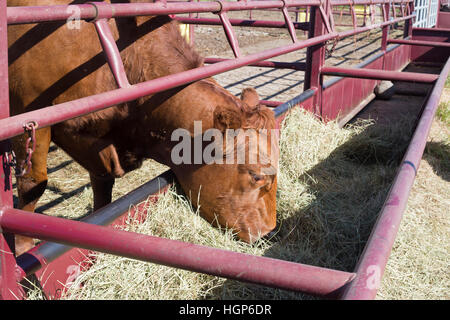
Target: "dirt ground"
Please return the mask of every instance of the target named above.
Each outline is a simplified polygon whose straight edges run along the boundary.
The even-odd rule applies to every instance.
[[[39,203],[36,211],[47,214],[75,218],[88,214],[92,211],[92,191],[90,187],[88,173],[56,146],[52,146],[48,163],[49,173],[49,183],[46,191]],[[219,83],[232,93],[238,95],[243,88],[251,86],[255,88],[263,100],[287,101],[302,92],[304,72],[289,70],[280,70],[256,67],[245,67],[240,69],[224,73],[214,77]],[[332,56],[326,60],[326,65],[345,66],[353,65],[364,60],[380,47],[381,39],[381,31],[372,31],[339,41]],[[247,28],[235,28],[241,49],[244,55],[291,43],[289,35],[285,29],[265,29],[261,28],[254,31]],[[195,26],[195,46],[200,53],[207,57],[220,57],[231,58],[232,54],[221,27],[209,26]],[[149,159],[134,175],[126,175],[121,179],[117,179],[113,195],[113,200],[118,198],[152,178],[166,170],[165,166],[156,163]],[[439,190],[435,190],[435,185],[428,186],[422,182],[433,175],[440,177],[442,173],[436,173],[431,163],[425,158],[424,164],[419,171],[420,182],[416,183],[411,196],[415,199],[431,194],[448,200],[449,185],[447,172],[445,187]],[[394,292],[396,284],[395,279],[399,277],[395,257],[408,248],[396,252],[394,247],[394,266],[389,265],[380,291],[379,298],[384,299],[390,299],[398,297],[398,292]],[[301,51],[274,58],[273,61],[304,62],[306,57],[306,49]],[[448,127],[443,129],[441,124],[435,123],[429,140],[448,139]],[[253,12],[253,17],[257,19],[267,19],[280,18],[280,14],[273,12],[267,12],[263,13]],[[390,31],[391,37],[396,38],[401,36],[403,31],[400,24],[399,29]],[[297,36],[301,39],[307,37],[303,31],[297,31]],[[242,18],[241,14],[230,14],[230,18]],[[400,295],[406,299],[416,297],[413,295]]]
[[[304,72],[286,69],[275,69],[255,67],[244,67],[239,69],[223,73],[215,77],[225,88],[234,94],[238,95],[244,87],[252,86],[257,90],[263,100],[286,101],[298,95],[303,89]],[[361,62],[381,47],[381,30],[373,30],[373,31],[342,39],[337,43],[333,54],[326,59],[326,65],[335,66],[350,66]],[[243,56],[269,49],[291,44],[292,41],[287,30],[271,28],[258,28],[234,27]],[[230,48],[221,26],[195,26],[195,45],[198,51],[206,57],[213,57],[232,58],[233,54]],[[271,61],[292,62],[306,62],[306,48],[298,51],[273,58]],[[262,20],[279,20],[283,17],[278,12],[252,11],[252,18]],[[397,28],[390,30],[390,37],[397,38],[402,37],[402,23]],[[248,18],[248,14],[240,12],[230,12],[230,18]],[[306,39],[307,35],[305,31],[297,30],[298,39]],[[348,18],[344,17],[341,22],[346,24],[351,22]],[[350,27],[339,27],[335,27],[339,31],[350,29]],[[212,14],[204,14],[200,17],[212,17]],[[358,19],[358,26],[362,25],[362,19]],[[333,43],[329,43],[327,48],[331,49]],[[336,22],[340,21],[337,16]],[[291,14],[293,21],[295,17]]]

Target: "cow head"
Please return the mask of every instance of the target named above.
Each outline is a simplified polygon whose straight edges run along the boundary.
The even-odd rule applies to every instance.
[[[214,120],[214,126],[213,130],[202,131],[203,141],[201,148],[192,147],[193,152],[201,150],[203,158],[202,164],[189,166],[183,165],[175,166],[174,170],[183,189],[195,206],[199,207],[200,214],[208,221],[214,225],[232,229],[241,240],[251,243],[272,231],[276,225],[276,205],[277,167],[279,154],[278,145],[278,138],[273,111],[265,106],[259,104],[259,98],[254,89],[245,89],[239,101],[240,109],[233,105],[218,106],[213,114]]]

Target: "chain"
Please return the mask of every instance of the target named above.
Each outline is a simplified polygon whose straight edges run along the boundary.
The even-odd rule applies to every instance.
[[[25,160],[21,161],[20,165],[17,164],[16,156],[13,150],[12,150],[6,154],[7,164],[11,167],[15,168],[15,173],[16,177],[20,177],[26,175],[30,170],[32,166],[31,159],[36,146],[35,131],[38,126],[37,121],[31,121],[23,125],[24,133],[28,135],[25,146],[26,156]]]
[[[16,161],[16,156],[13,150],[4,153],[4,159],[6,159],[6,163],[5,164],[10,167],[16,167],[17,159]]]
[[[326,59],[332,56],[334,52],[338,42],[339,42],[339,38],[337,37],[331,40],[327,41],[327,46],[331,41],[331,47],[329,50],[326,45],[325,47],[325,57]]]

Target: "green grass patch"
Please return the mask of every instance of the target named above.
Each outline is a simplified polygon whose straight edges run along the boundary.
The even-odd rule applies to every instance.
[[[438,107],[436,114],[437,118],[441,121],[447,126],[450,126],[450,102],[446,101],[447,102],[441,102]]]

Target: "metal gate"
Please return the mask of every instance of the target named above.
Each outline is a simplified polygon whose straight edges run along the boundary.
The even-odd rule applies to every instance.
[[[416,20],[413,26],[416,27],[430,28],[435,26],[437,21],[437,16],[439,9],[439,0],[416,0],[414,5],[416,13]]]

